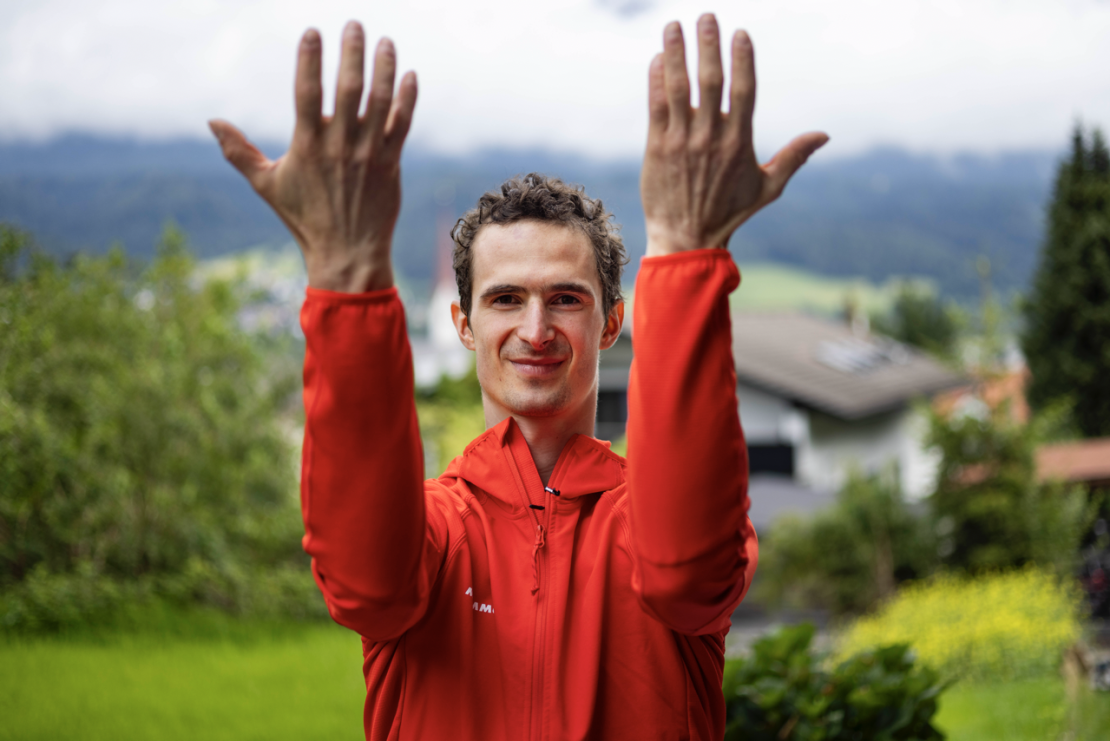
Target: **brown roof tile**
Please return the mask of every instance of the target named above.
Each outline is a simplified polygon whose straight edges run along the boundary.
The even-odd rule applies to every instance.
[[[1038,477],[1043,480],[1054,479],[1070,482],[1110,482],[1110,438],[1098,438],[1086,440],[1046,445],[1037,449],[1036,458]]]

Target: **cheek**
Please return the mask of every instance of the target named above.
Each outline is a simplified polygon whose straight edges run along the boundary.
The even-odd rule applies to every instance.
[[[475,357],[476,369],[480,380],[494,380],[499,373],[498,367],[500,360],[500,355],[509,335],[502,327],[498,327],[496,322],[487,322],[483,321],[480,331],[471,330],[475,347]]]

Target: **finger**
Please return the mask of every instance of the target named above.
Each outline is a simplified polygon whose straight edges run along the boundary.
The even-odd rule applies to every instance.
[[[385,127],[392,105],[396,64],[395,50],[392,41],[383,37],[379,42],[376,50],[366,115],[362,134],[373,142],[381,141],[384,136]]]
[[[657,54],[652,60],[649,67],[649,89],[648,93],[649,111],[649,138],[660,135],[666,128],[669,117],[669,109],[665,87],[664,54]]]
[[[336,92],[335,112],[333,123],[345,138],[353,138],[357,129],[364,82],[363,76],[365,39],[361,24],[351,20],[344,29]]]
[[[245,177],[255,190],[260,192],[265,183],[265,176],[270,170],[272,163],[265,155],[249,142],[243,133],[229,122],[218,119],[214,119],[208,122],[212,132],[219,142],[224,157]]]
[[[756,89],[754,51],[749,35],[741,29],[734,34],[732,42],[732,67],[730,93],[730,105],[728,119],[731,126],[740,131],[743,140],[750,146],[752,142],[752,120],[754,112]]]
[[[811,132],[797,137],[784,147],[762,168],[767,176],[764,191],[769,196],[768,200],[773,200],[779,197],[790,179],[815,151],[828,142],[829,137],[821,132]]]
[[[698,74],[700,95],[699,106],[696,116],[697,120],[712,129],[721,121],[721,107],[724,78],[720,49],[718,24],[713,14],[705,14],[698,19],[698,45],[699,51]]]
[[[690,113],[690,88],[686,65],[684,42],[680,24],[676,21],[667,25],[664,34],[664,63],[665,87],[669,108],[669,127],[685,128],[688,122]]]
[[[385,127],[385,140],[387,151],[395,155],[400,151],[410,127],[417,98],[417,81],[416,74],[410,70],[403,76]]]
[[[319,131],[322,121],[321,117],[322,99],[321,66],[321,40],[318,32],[314,29],[308,29],[302,37],[299,47],[295,84],[296,131],[314,134]]]

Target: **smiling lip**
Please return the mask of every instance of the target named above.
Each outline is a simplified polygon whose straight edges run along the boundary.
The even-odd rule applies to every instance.
[[[552,358],[537,358],[533,359],[528,358],[510,361],[516,369],[516,370],[524,375],[538,377],[552,374],[556,372],[564,362],[564,359]]]

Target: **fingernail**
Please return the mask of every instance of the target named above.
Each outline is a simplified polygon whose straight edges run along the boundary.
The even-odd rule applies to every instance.
[[[307,47],[312,47],[320,45],[320,37],[319,33],[316,29],[310,28],[303,34],[302,43]]]
[[[361,31],[361,26],[359,22],[354,20],[350,20],[346,25],[344,29],[344,34],[356,33]]]
[[[673,21],[666,26],[665,33],[666,37],[671,40],[676,40],[681,38],[681,24],[677,21]]]
[[[222,142],[222,133],[217,127],[214,119],[212,120],[208,120],[208,125],[211,131],[218,141]]]

